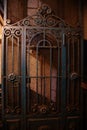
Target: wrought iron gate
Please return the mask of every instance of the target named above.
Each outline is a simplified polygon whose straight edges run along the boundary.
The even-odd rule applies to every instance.
[[[29,16],[13,25],[8,25],[4,27],[3,36],[4,34],[3,41],[3,54],[2,62],[3,60],[2,67],[2,80],[3,100],[2,117],[5,130],[66,130],[80,130],[80,93],[80,86],[81,64],[81,45],[80,28],[73,28],[65,24],[63,20],[55,16],[51,9],[47,5],[43,5],[38,11],[36,15],[32,16]]]

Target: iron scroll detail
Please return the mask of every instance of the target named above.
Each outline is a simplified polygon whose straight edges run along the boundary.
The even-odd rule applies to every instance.
[[[9,106],[7,106],[5,110],[6,114],[11,114],[9,113],[14,114],[20,114],[21,112],[21,108],[18,106],[17,106],[14,108],[13,108]]]
[[[50,113],[56,113],[56,107],[54,103],[50,103],[49,105],[47,104],[37,105],[39,104],[34,104],[32,107],[32,113],[36,114],[40,114],[44,115]]]
[[[20,37],[22,32],[20,31],[22,31],[20,27],[19,29],[15,28],[14,29],[12,28],[8,29],[10,28],[5,28],[7,29],[4,29],[5,36],[8,37],[12,35],[15,36],[19,37],[19,35]]]
[[[80,78],[79,77],[78,73],[74,72],[72,72],[70,76],[70,79],[73,80]]]
[[[10,73],[8,76],[8,81],[13,82],[15,82],[17,78],[17,77],[14,73]]]
[[[37,13],[32,16],[29,16],[21,20],[14,24],[10,24],[13,26],[33,26],[33,27],[37,26],[44,27],[42,26],[47,27],[63,27],[67,26],[67,25],[64,20],[56,16],[54,12],[52,10],[47,4],[43,4],[38,10]]]

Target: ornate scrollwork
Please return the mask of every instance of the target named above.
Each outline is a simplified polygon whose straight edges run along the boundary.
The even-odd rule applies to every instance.
[[[38,30],[36,29],[27,29],[26,31],[27,41],[28,43],[30,39],[31,41],[31,39],[34,35],[38,33]],[[39,32],[40,32],[40,31],[39,30]]]
[[[10,36],[11,34],[11,29],[4,29],[4,32],[5,36]]]
[[[40,106],[39,107],[39,111],[41,114],[45,114],[48,113],[49,109],[50,108],[46,105],[42,105]]]
[[[46,22],[48,26],[51,26],[49,27],[54,26],[56,25],[56,20],[51,17],[48,17]]]
[[[7,29],[9,28],[5,28],[4,31],[5,36],[7,37],[12,35],[16,36],[20,36],[21,34],[21,29],[19,28],[20,29],[13,28]]]
[[[32,107],[32,112],[38,114],[36,113],[42,114],[55,113],[56,111],[56,107],[54,103],[50,103],[49,105],[43,104],[42,105],[34,104]]]
[[[35,23],[35,24],[39,25],[43,25],[43,18],[41,16],[37,16],[39,17],[36,17],[34,21]]]
[[[15,29],[14,33],[16,36],[20,36],[21,35],[21,31],[18,29],[19,30]]]
[[[69,29],[65,31],[67,38],[77,38],[77,39],[81,37],[81,32],[80,27],[78,28],[79,27],[75,28],[73,29],[75,30],[71,30],[72,28],[73,27],[69,27]]]
[[[47,4],[43,4],[33,16],[29,16],[25,18],[24,19],[17,22],[18,23],[13,24],[13,26],[33,26],[48,27],[62,27],[66,26],[66,23],[60,18],[55,15],[54,11],[52,11],[52,10]]]
[[[72,112],[79,111],[79,105],[68,105],[66,108],[67,112]]]
[[[34,104],[32,107],[32,112],[35,113],[36,113],[38,108],[37,104]]]
[[[8,81],[13,82],[17,81],[15,80],[17,79],[15,74],[14,73],[10,73],[8,76]]]
[[[51,9],[48,5],[44,4],[42,6],[38,11],[37,14],[38,14],[37,18],[35,20],[36,21],[36,24],[39,24],[40,25],[48,26],[48,27],[55,27],[55,26],[60,26],[61,27],[61,26],[65,26],[65,22],[64,21],[56,16],[55,16],[54,12]],[[38,16],[39,16],[39,17]],[[39,17],[40,17],[40,18]]]
[[[55,103],[51,102],[50,104],[50,108],[51,112],[56,112],[56,107]]]
[[[21,108],[17,106],[14,108],[13,108],[9,106],[5,109],[6,114],[20,114],[21,112]]]
[[[42,104],[43,105],[39,105],[35,104],[34,106],[33,104],[32,111],[33,113],[37,113],[44,114],[48,113],[49,108],[47,107],[49,106]]]
[[[40,15],[43,15],[41,16],[46,17],[48,15],[53,13],[51,9],[48,5],[44,4],[43,4],[40,9],[39,9],[37,13]]]
[[[29,26],[30,24],[30,23],[29,19],[25,19],[23,22],[23,23],[25,26]]]
[[[74,72],[72,72],[70,76],[70,79],[73,80],[80,78],[79,77],[78,73]]]

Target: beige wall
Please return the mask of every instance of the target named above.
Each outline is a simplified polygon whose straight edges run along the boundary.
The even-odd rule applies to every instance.
[[[31,15],[36,14],[37,10],[41,5],[41,1],[39,0],[28,0],[27,3],[27,15]]]

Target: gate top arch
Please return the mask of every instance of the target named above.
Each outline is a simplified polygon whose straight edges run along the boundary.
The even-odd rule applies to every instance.
[[[69,27],[65,22],[64,20],[56,16],[52,9],[46,4],[43,4],[38,10],[35,15],[29,16],[13,24],[10,25],[13,26],[28,26],[26,27],[30,26],[34,26],[45,27]],[[8,27],[10,24],[7,24]]]
[[[47,38],[50,33],[50,38],[54,36],[54,39],[59,40],[62,38],[63,39],[65,39],[65,35],[67,37],[66,39],[70,37],[75,36],[75,38],[80,38],[81,36],[81,31],[82,33],[80,26],[74,27],[71,26],[67,24],[64,20],[59,17],[55,15],[54,11],[48,6],[50,5],[44,4],[38,9],[38,10],[35,15],[28,16],[25,18],[13,24],[6,23],[8,24],[4,27],[4,31],[3,32],[6,37],[8,37],[14,34],[16,36],[22,35],[21,34],[22,30],[23,32],[23,27],[26,27],[28,29],[27,32],[28,38],[30,35],[30,39],[32,39],[30,33],[32,33],[30,29],[29,31],[30,28],[35,29],[36,27],[35,35],[43,32],[43,30],[48,31],[46,33]],[[41,28],[42,30],[37,30]],[[46,30],[48,29],[49,31]],[[63,36],[64,33],[64,38]],[[34,35],[34,32],[33,33]]]

